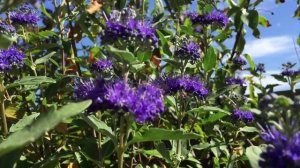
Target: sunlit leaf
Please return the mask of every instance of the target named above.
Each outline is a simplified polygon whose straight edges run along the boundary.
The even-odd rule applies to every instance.
[[[46,132],[52,129],[59,123],[64,120],[80,113],[90,106],[91,102],[90,100],[78,103],[72,103],[64,106],[58,110],[56,111],[49,112],[46,114],[39,117],[29,126],[12,134],[5,140],[0,144],[0,156],[2,156],[10,152],[24,147],[38,139],[41,136]]]

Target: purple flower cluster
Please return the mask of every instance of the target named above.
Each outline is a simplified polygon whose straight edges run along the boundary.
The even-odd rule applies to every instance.
[[[1,21],[0,22],[0,31],[1,33],[6,32],[11,33],[15,33],[16,31],[15,27],[11,25],[9,25]]]
[[[252,122],[254,119],[253,113],[247,111],[243,111],[239,109],[235,109],[232,114],[232,117],[236,120],[244,120],[242,121],[249,123],[247,122]]]
[[[0,71],[7,71],[13,69],[14,66],[21,67],[23,64],[24,54],[16,48],[15,47],[11,47],[5,50],[0,50]]]
[[[281,72],[282,77],[283,76],[288,77],[293,77],[299,74],[300,74],[300,72],[292,69],[291,68],[287,68],[285,69]]]
[[[113,42],[119,39],[121,39],[128,42],[135,41],[145,43],[150,42],[151,45],[157,46],[158,42],[158,39],[155,34],[155,29],[150,26],[149,25],[133,18],[136,16],[132,14],[127,14],[125,18],[120,16],[124,16],[120,13],[118,11],[114,11],[111,15],[110,20],[106,22],[106,30],[105,28],[104,34],[101,38],[102,42]]]
[[[265,73],[266,72],[265,69],[265,64],[259,63],[257,66],[257,71],[261,73]]]
[[[244,86],[246,84],[245,80],[238,77],[236,78],[227,78],[226,81],[227,86],[228,85],[232,85],[239,84],[240,86]]]
[[[200,46],[193,42],[187,42],[185,43],[175,51],[175,56],[177,56],[179,58],[186,60],[196,61],[200,59],[201,58],[200,47]]]
[[[261,155],[262,160],[258,163],[262,167],[283,168],[299,168],[300,166],[300,132],[295,133],[293,136],[287,136],[283,134],[274,128],[270,128],[272,129],[267,132],[262,134],[261,137],[264,141],[272,145],[268,146],[266,150]]]
[[[209,94],[209,90],[196,78],[195,77],[193,78],[186,76],[182,77],[168,77],[165,79],[160,79],[154,82],[157,83],[154,85],[159,85],[159,87],[163,89],[166,93],[170,94],[174,94],[181,90],[182,90],[188,93],[191,93],[197,96],[197,97],[204,98]]]
[[[10,12],[9,11],[10,18],[13,23],[20,24],[36,24],[39,20],[39,18],[36,11],[34,11],[34,10],[30,5],[26,3],[27,4],[25,4],[21,6],[17,9]]]
[[[137,122],[142,123],[153,120],[158,114],[164,110],[163,98],[161,90],[153,86],[148,84],[140,86],[136,88],[130,87],[126,82],[122,81],[105,83],[104,81],[93,81],[90,80],[86,81],[82,81],[76,84],[74,96],[77,100],[82,100],[91,99],[94,101],[87,112],[91,112],[104,109],[112,109],[117,110],[122,109],[129,112],[133,113],[135,117]]]
[[[242,66],[247,64],[247,61],[243,58],[239,56],[237,57],[233,60],[233,63],[238,66]]]
[[[108,87],[105,95],[105,99],[108,100],[108,101],[113,108],[121,108],[127,111],[132,109],[130,108],[136,99],[136,96],[133,88],[131,88],[128,84],[123,81],[120,81],[113,84]]]
[[[92,64],[91,63],[90,69],[95,72],[100,72],[107,71],[111,69],[112,69],[112,65],[113,65],[111,61],[109,60],[98,60],[98,61]]]
[[[229,21],[228,17],[221,12],[217,11],[211,11],[213,12],[204,15],[200,15],[196,13],[187,13],[186,16],[190,18],[193,24],[201,24],[206,25],[213,24],[217,24],[223,27],[225,27],[229,22]]]
[[[161,90],[151,85],[142,85],[137,88],[135,95],[136,95],[136,99],[133,103],[131,107],[131,110],[134,114],[136,118],[137,122],[142,123],[148,120],[154,120],[155,116],[157,116],[158,113],[163,112],[164,108],[164,105]]]
[[[76,81],[75,85],[74,94],[74,98],[77,100],[86,100],[90,99],[92,100],[92,104],[87,110],[88,113],[103,109],[104,98],[105,86],[105,82],[102,80],[93,81],[91,80],[83,80],[79,79],[81,80]]]

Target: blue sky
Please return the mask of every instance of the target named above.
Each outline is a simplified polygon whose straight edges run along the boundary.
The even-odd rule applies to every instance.
[[[260,27],[261,33],[261,38],[257,39],[252,36],[250,30],[246,38],[245,53],[249,53],[253,58],[256,63],[264,63],[267,71],[265,79],[263,81],[264,84],[282,84],[274,79],[270,74],[279,74],[281,71],[281,67],[282,63],[290,62],[297,63],[295,69],[299,69],[300,65],[299,58],[297,57],[296,50],[297,50],[300,55],[300,47],[296,45],[295,49],[294,41],[296,43],[298,36],[300,32],[300,20],[292,17],[296,8],[296,0],[286,0],[286,2],[282,4],[275,4],[275,0],[265,0],[258,8],[259,13],[267,18],[270,22],[272,26],[268,28]],[[284,90],[288,88],[287,84],[283,85],[279,86],[274,90]]]

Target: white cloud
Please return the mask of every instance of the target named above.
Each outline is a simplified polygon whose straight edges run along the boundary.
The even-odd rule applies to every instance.
[[[272,56],[272,55],[281,53],[293,51],[293,40],[291,37],[287,36],[278,36],[274,37],[264,38],[261,39],[253,40],[249,42],[246,44],[244,53],[248,53],[249,54],[254,58],[268,56]]]

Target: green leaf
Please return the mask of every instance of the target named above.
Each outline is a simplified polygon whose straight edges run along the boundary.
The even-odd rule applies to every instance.
[[[252,127],[247,126],[239,128],[239,131],[242,132],[250,132],[248,133],[256,132],[260,132],[256,127]]]
[[[57,168],[56,166],[60,165],[59,164],[59,160],[63,158],[69,158],[73,157],[73,154],[69,151],[65,152],[63,152],[55,153],[54,155],[46,157],[46,158],[39,162],[34,164],[35,165],[31,168]]]
[[[292,17],[299,18],[300,18],[300,5],[298,3],[298,6],[294,13],[294,16]]]
[[[263,26],[264,27],[270,27],[271,25],[269,21],[263,16],[259,16],[259,24]]]
[[[13,133],[14,132],[18,131],[31,124],[39,115],[39,113],[37,113],[27,116],[25,116],[21,119],[15,124],[14,124],[10,127],[9,132]]]
[[[152,12],[152,16],[155,17],[156,17],[164,13],[164,8],[163,1],[161,0],[155,0],[155,6]]]
[[[213,47],[210,47],[207,51],[207,52],[204,57],[203,60],[203,64],[204,70],[208,72],[209,71],[210,71],[216,66],[217,62],[217,56]]]
[[[162,142],[160,143],[156,146],[157,151],[161,154],[161,155],[168,163],[172,163],[171,157],[170,156],[170,152],[167,148],[165,144]]]
[[[207,118],[203,119],[201,123],[203,125],[212,123],[226,116],[231,114],[231,113],[222,109],[216,107],[210,106],[202,106],[198,108],[195,108],[187,112],[187,114],[191,114],[196,112],[198,113],[202,113],[206,114],[210,112],[217,112],[212,114]]]
[[[57,82],[53,79],[45,76],[26,76],[19,80],[7,86],[6,88],[17,87],[15,86],[26,85],[36,85],[36,86],[41,84],[50,83],[55,83]]]
[[[260,159],[260,155],[262,152],[261,148],[257,146],[249,146],[251,147],[247,147],[246,150],[246,156],[248,157],[250,164],[252,168],[258,168],[260,167],[258,163]]]
[[[137,57],[140,62],[142,62],[150,60],[151,56],[152,56],[152,52],[146,51],[141,51],[137,53]]]
[[[292,99],[288,97],[284,96],[278,96],[275,101],[274,104],[278,104],[276,105],[283,107],[288,107],[294,103]]]
[[[260,37],[260,33],[259,29],[256,28],[252,30],[252,35],[257,38],[259,39]]]
[[[242,53],[244,49],[245,45],[245,38],[242,36],[238,39],[236,51],[240,53]]]
[[[220,112],[216,112],[218,113],[215,113],[211,115],[209,115],[211,116],[207,118],[202,120],[201,124],[204,125],[208,124],[213,123],[224,117],[228,115],[227,113]]]
[[[17,167],[17,162],[19,161],[22,154],[22,151],[20,150],[16,150],[12,152],[11,152],[4,156],[0,157],[0,167],[3,168],[10,168],[21,167],[19,164]]]
[[[196,139],[200,138],[200,136],[196,134],[192,133],[186,133],[180,130],[170,130],[159,128],[150,128],[148,129],[142,131],[144,132],[140,133],[136,133],[132,140],[128,142],[128,146],[131,144],[139,142],[155,141],[166,140],[177,140],[192,139]]]
[[[248,62],[250,66],[250,70],[253,71],[255,70],[255,64],[251,56],[247,54],[244,55]]]
[[[188,114],[197,113],[195,112],[199,113],[206,112],[204,113],[208,112],[212,112],[210,111],[224,113],[226,115],[230,115],[231,113],[222,109],[218,108],[219,107],[209,106],[200,106],[202,107],[191,109],[193,110],[190,110],[186,113]]]
[[[47,62],[50,58],[56,54],[56,52],[52,52],[42,57],[35,60],[35,64],[39,64]]]
[[[0,13],[1,13],[9,9],[11,9],[16,6],[25,2],[29,2],[29,0],[7,0],[3,1],[5,2],[1,1],[1,8]]]
[[[170,8],[175,11],[180,11],[178,10],[182,9],[182,6],[187,5],[192,3],[192,0],[167,0]]]
[[[117,139],[115,135],[112,131],[113,130],[102,121],[97,118],[95,117],[97,116],[91,115],[88,116],[82,115],[82,118],[94,129],[98,132],[100,132],[107,136],[111,138],[115,144],[116,146],[117,142]]]
[[[130,64],[136,61],[136,58],[133,53],[130,52],[125,50],[120,50],[116,48],[115,48],[112,46],[107,46],[108,53],[109,51],[112,55],[113,56],[119,61]]]
[[[277,80],[283,82],[288,82],[286,78],[281,75],[272,74],[274,75],[270,75],[272,76]]]
[[[297,39],[297,43],[300,47],[300,34]]]
[[[116,8],[119,10],[121,10],[125,7],[126,3],[126,0],[117,0],[116,4]]]
[[[259,15],[257,11],[255,10],[250,10],[249,13],[248,17],[249,23],[249,27],[253,29],[256,29],[258,25],[259,21]]]
[[[160,43],[161,41],[162,51],[169,56],[173,55],[172,54],[172,53],[168,44],[168,41],[163,33],[157,29],[156,31],[159,37]]]
[[[173,96],[169,96],[169,95],[165,97],[165,102],[166,102],[173,107],[176,107],[176,100]]]
[[[90,106],[91,102],[90,100],[86,101],[77,103],[71,103],[62,107],[59,110],[50,112],[37,118],[37,120],[35,121],[29,126],[23,129],[12,134],[5,140],[0,144],[0,156],[2,156],[17,149],[23,148],[24,147],[33,142],[43,135],[46,132],[52,129],[58,124],[64,120],[80,113]]]
[[[12,45],[13,39],[10,37],[4,34],[0,34],[0,49],[6,49]]]
[[[43,3],[42,3],[40,7],[41,12],[52,21],[54,22],[54,20],[50,13],[47,11]]]

